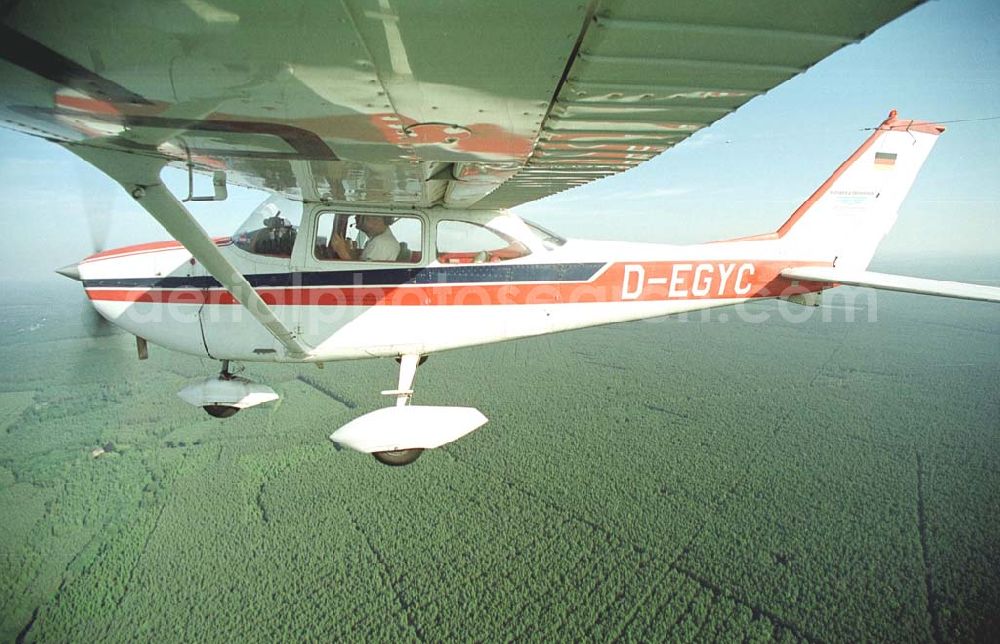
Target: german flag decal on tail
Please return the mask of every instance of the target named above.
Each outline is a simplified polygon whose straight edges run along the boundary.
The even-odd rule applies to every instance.
[[[874,160],[875,165],[878,166],[887,167],[895,165],[897,155],[894,153],[876,152]]]

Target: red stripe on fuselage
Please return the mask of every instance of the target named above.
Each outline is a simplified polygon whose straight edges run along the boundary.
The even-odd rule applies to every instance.
[[[821,285],[798,285],[780,276],[781,271],[788,268],[815,264],[810,262],[692,261],[682,262],[656,262],[614,263],[591,282],[447,284],[443,283],[417,285],[280,288],[258,288],[257,292],[267,304],[281,306],[419,306],[512,305],[627,302],[761,298],[820,290]],[[218,305],[234,305],[239,303],[227,290],[219,289],[90,288],[86,294],[94,301],[140,302],[165,304]]]

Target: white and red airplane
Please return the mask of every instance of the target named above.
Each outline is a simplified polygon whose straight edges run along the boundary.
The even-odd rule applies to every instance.
[[[649,318],[772,297],[815,306],[823,290],[845,284],[1000,303],[1000,289],[868,272],[867,267],[943,127],[891,114],[775,233],[691,246],[568,240],[523,220],[506,208],[634,167],[905,11],[910,1],[863,2],[849,15],[826,1],[801,2],[800,12],[779,11],[782,1],[733,6],[722,15],[707,5],[648,2],[541,3],[529,8],[502,2],[454,6],[448,15],[463,27],[441,35],[441,11],[418,2],[349,0],[343,3],[137,2],[109,0],[98,7],[53,0],[8,8],[0,28],[0,116],[7,126],[55,141],[111,176],[177,240],[103,251],[59,271],[81,282],[101,315],[137,337],[142,358],[148,343],[222,361],[222,372],[179,392],[183,399],[221,417],[278,398],[272,389],[231,374],[230,361],[313,362],[392,356],[401,364],[392,406],[365,414],[336,431],[330,439],[397,466],[469,433],[487,421],[475,408],[410,405],[416,366],[432,352],[616,322]],[[224,200],[228,182],[273,192],[232,237],[212,240],[184,206],[191,199]],[[213,174],[216,195],[179,200],[164,187],[159,174],[168,163]]]

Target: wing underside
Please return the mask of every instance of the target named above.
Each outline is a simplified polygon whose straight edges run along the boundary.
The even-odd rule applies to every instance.
[[[910,0],[858,1],[850,9],[824,0],[766,0],[745,3],[653,0],[574,2],[491,2],[372,0],[264,3],[241,0],[96,0],[86,3],[46,0],[5,4],[0,15],[0,119],[5,126],[61,142],[152,156],[207,171],[225,169],[232,182],[304,199],[378,204],[490,208],[514,206],[628,169],[660,153],[851,42],[856,41],[916,4]]]

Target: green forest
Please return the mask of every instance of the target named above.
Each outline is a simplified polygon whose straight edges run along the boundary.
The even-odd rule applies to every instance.
[[[187,383],[218,371],[218,364],[150,346],[150,360],[139,362],[131,336],[91,325],[78,284],[5,285],[0,333],[0,637],[7,641],[462,640],[967,641],[997,639],[1000,626],[1000,306],[887,293],[814,309],[802,322],[782,319],[780,303],[756,303],[747,310],[773,318],[766,324],[743,323],[731,308],[674,319],[617,325],[432,355],[417,374],[415,403],[478,406],[491,422],[457,443],[425,453],[413,466],[389,469],[366,455],[336,448],[326,437],[349,419],[388,403],[378,392],[395,386],[396,362],[380,360],[308,365],[246,365],[246,376],[273,387],[283,399],[221,421],[185,404],[174,394]]]

